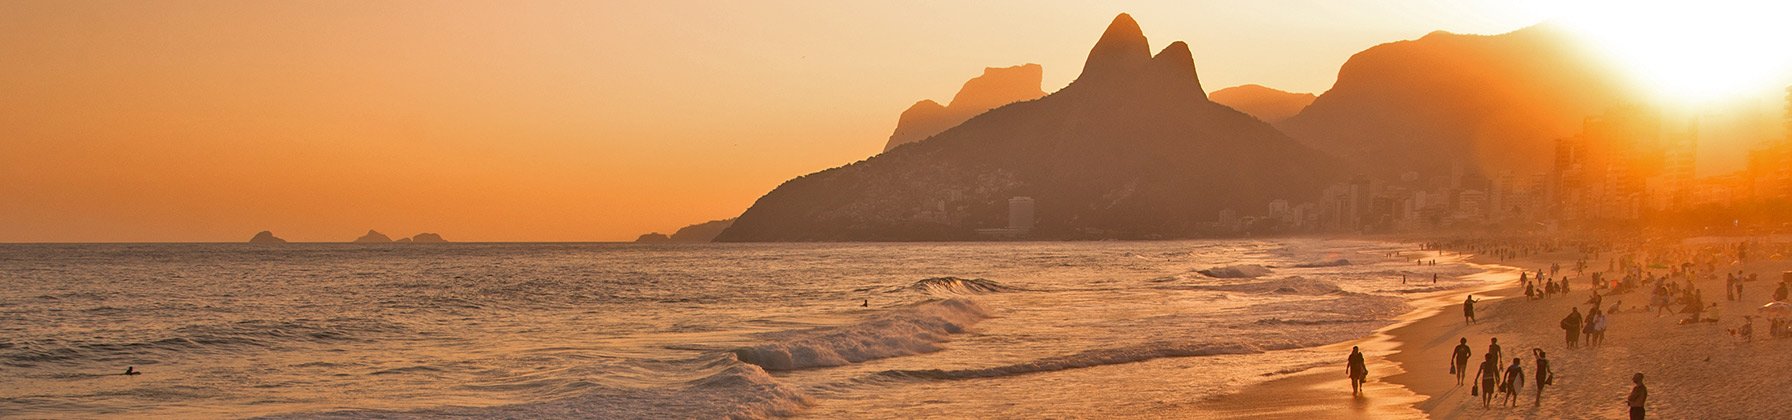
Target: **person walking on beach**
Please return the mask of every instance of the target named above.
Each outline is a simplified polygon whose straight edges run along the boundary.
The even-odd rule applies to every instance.
[[[1560,327],[1565,330],[1566,340],[1566,344],[1569,349],[1576,349],[1578,345],[1582,321],[1582,315],[1578,312],[1578,307],[1571,308],[1571,313],[1564,318],[1560,323]]]
[[[1353,391],[1353,395],[1362,395],[1361,389],[1362,385],[1366,380],[1367,373],[1366,363],[1363,356],[1358,347],[1353,346],[1352,351],[1347,360],[1347,373],[1351,380]]]
[[[1475,320],[1474,304],[1479,302],[1473,298],[1472,295],[1468,295],[1464,303],[1464,314],[1468,324],[1473,324]]]
[[[1477,371],[1477,375],[1475,380],[1480,383],[1471,390],[1471,394],[1478,394],[1482,397],[1484,408],[1490,407],[1492,397],[1498,384],[1500,375],[1500,368],[1498,363],[1498,359],[1495,359],[1492,354],[1486,354]]]
[[[1540,406],[1542,393],[1545,385],[1549,385],[1553,383],[1553,372],[1551,368],[1545,352],[1539,348],[1533,348],[1533,352],[1536,358],[1536,368],[1535,372],[1536,388],[1536,398],[1534,406]]]
[[[1644,375],[1640,372],[1634,374],[1632,380],[1635,385],[1631,391],[1627,399],[1627,403],[1629,411],[1629,418],[1633,420],[1641,420],[1645,418],[1645,405],[1647,397],[1647,390],[1644,384]]]
[[[1451,373],[1455,374],[1458,386],[1462,385],[1466,376],[1467,366],[1472,351],[1465,336],[1455,348],[1452,355]]]
[[[1521,364],[1521,358],[1514,358],[1510,366],[1506,369],[1504,381],[1500,389],[1505,395],[1505,400],[1508,406],[1512,406],[1516,404],[1524,379],[1524,375]]]
[[[1500,346],[1499,346],[1497,338],[1492,338],[1488,348],[1487,355],[1492,357],[1496,365],[1496,370],[1499,361],[1503,360],[1503,353]]]
[[[1594,347],[1599,344],[1594,340],[1594,331],[1595,325],[1604,315],[1596,304],[1589,311],[1584,319],[1581,331],[1584,336],[1584,340],[1589,343],[1589,347]]]

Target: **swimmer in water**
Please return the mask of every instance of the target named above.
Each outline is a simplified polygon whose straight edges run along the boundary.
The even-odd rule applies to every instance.
[[[134,370],[134,366],[127,366],[127,368],[123,375],[138,375],[142,373]]]
[[[861,305],[861,307],[867,307],[869,306],[869,302],[868,299],[864,299],[864,300]]]

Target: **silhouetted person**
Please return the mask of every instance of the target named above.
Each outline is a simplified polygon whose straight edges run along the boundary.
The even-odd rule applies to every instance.
[[[1577,348],[1583,320],[1582,316],[1579,312],[1577,307],[1571,308],[1571,313],[1561,321],[1560,327],[1565,330],[1566,340],[1566,344],[1569,349],[1573,349]]]
[[[138,375],[142,373],[134,370],[134,366],[127,366],[127,368],[123,375]]]
[[[1467,340],[1464,336],[1455,348],[1452,355],[1452,373],[1456,375],[1458,387],[1462,384],[1465,378],[1472,349],[1467,344]]]
[[[1475,322],[1474,304],[1478,302],[1470,295],[1464,300],[1464,313],[1467,323],[1472,324]]]
[[[869,305],[869,303],[868,298],[862,302],[861,307],[868,307]]]
[[[1357,346],[1353,346],[1352,351],[1347,360],[1347,373],[1350,378],[1353,389],[1353,395],[1361,395],[1361,388],[1366,379],[1368,373],[1364,357]]]
[[[1506,370],[1503,384],[1501,386],[1501,390],[1505,395],[1505,399],[1508,406],[1515,405],[1523,383],[1524,377],[1520,358],[1514,358],[1512,362]]]
[[[1476,381],[1480,383],[1472,389],[1471,393],[1478,393],[1483,399],[1484,408],[1490,406],[1492,397],[1499,382],[1500,374],[1501,376],[1498,360],[1494,358],[1492,354],[1486,354],[1483,361],[1477,370]]]
[[[1534,347],[1533,352],[1536,358],[1536,368],[1535,372],[1536,388],[1536,397],[1535,406],[1540,406],[1541,398],[1545,385],[1549,385],[1553,383],[1553,371],[1550,366],[1550,363],[1546,357],[1546,352]]]
[[[1644,375],[1640,372],[1633,375],[1633,383],[1635,384],[1627,399],[1627,404],[1629,408],[1629,418],[1633,420],[1641,420],[1645,418],[1645,405],[1647,397],[1647,390],[1644,384]]]
[[[1503,353],[1500,346],[1499,346],[1497,338],[1491,338],[1487,353],[1487,355],[1492,357],[1497,366],[1499,361],[1503,360]]]

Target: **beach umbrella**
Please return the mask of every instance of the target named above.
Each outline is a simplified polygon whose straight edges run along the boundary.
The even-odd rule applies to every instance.
[[[1792,303],[1777,301],[1768,303],[1758,308],[1758,311],[1766,315],[1776,318],[1792,317]]]

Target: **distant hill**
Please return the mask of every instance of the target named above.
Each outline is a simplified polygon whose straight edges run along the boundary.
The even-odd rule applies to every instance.
[[[640,243],[703,243],[712,242],[719,234],[730,226],[736,219],[731,219],[716,220],[688,226],[681,228],[669,236],[655,232],[641,235],[635,242]]]
[[[943,106],[932,100],[919,101],[901,114],[897,126],[886,145],[885,152],[901,145],[923,140],[994,108],[1016,102],[1035,99],[1044,96],[1045,92],[1041,89],[1043,70],[1037,63],[1003,68],[986,68],[983,74],[966,82],[948,105]]]
[[[1310,93],[1295,93],[1283,91],[1254,84],[1248,84],[1226,88],[1213,92],[1209,96],[1212,101],[1241,111],[1273,124],[1297,114],[1315,100],[1317,96]]]
[[[373,230],[369,230],[367,233],[353,241],[355,243],[389,243],[394,241],[390,237]]]
[[[1153,57],[1142,31],[1130,16],[1122,14],[1112,22],[1090,53],[1081,75],[1066,88],[1039,99],[1002,106],[973,118],[926,141],[910,144],[862,161],[789,180],[757,201],[717,241],[836,241],[957,240],[978,238],[976,229],[1008,226],[1008,200],[1018,196],[1031,197],[1036,209],[1031,238],[1146,238],[1195,236],[1210,232],[1226,209],[1259,214],[1274,199],[1310,200],[1341,174],[1340,163],[1285,136],[1266,123],[1238,111],[1209,101],[1202,89],[1187,45],[1176,41]]]
[[[1611,75],[1616,74],[1582,50],[1562,32],[1544,24],[1501,35],[1483,36],[1434,32],[1419,39],[1382,44],[1356,54],[1341,67],[1336,84],[1298,114],[1277,124],[1284,132],[1316,148],[1343,157],[1363,169],[1385,177],[1411,170],[1432,175],[1448,173],[1455,162],[1489,175],[1507,171],[1521,175],[1544,172],[1553,162],[1554,140],[1578,132],[1584,119],[1627,100],[1626,88]]]
[[[249,241],[249,243],[265,244],[282,244],[287,243],[287,241],[277,237],[272,234],[271,231],[261,231],[253,236]]]

